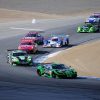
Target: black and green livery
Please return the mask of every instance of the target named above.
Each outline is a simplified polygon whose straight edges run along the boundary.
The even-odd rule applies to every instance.
[[[99,30],[100,26],[99,23],[90,23],[86,22],[82,25],[80,27],[79,25],[77,29],[77,33],[92,33],[99,32],[100,28]]]
[[[76,78],[77,77],[77,73],[73,68],[66,66],[63,64],[41,64],[37,66],[37,74],[40,76],[45,76],[49,78]]]
[[[33,64],[32,61],[32,57],[25,52],[27,51],[18,50],[14,49],[16,50],[13,49],[11,50],[6,50],[8,51],[7,58],[7,62],[12,65],[32,65]]]

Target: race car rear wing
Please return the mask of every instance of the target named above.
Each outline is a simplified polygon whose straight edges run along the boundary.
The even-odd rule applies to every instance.
[[[52,37],[69,37],[68,33],[67,35],[65,34],[64,34],[51,34]]]
[[[7,49],[7,52],[16,51],[16,50],[20,51],[24,51],[25,50],[14,49]],[[25,52],[26,52],[27,51],[25,51]]]
[[[100,13],[94,13],[94,15],[100,16]]]
[[[100,23],[98,22],[84,22],[87,24],[99,25],[100,25]]]
[[[14,51],[19,49],[7,49],[7,51]]]

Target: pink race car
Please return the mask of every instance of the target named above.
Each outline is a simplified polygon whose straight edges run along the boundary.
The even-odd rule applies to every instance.
[[[34,41],[32,39],[22,39],[21,42],[18,47],[19,50],[23,50],[29,53],[36,53],[38,51],[37,46],[36,42],[35,44]]]
[[[31,39],[36,43],[39,45],[39,44],[43,44],[44,37],[39,34],[39,32],[34,31],[30,31],[29,34],[28,32],[24,38],[27,39]]]

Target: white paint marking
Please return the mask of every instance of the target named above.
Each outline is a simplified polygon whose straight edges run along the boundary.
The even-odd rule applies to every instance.
[[[33,61],[36,63],[42,63],[49,58],[52,57],[56,56],[58,54],[64,50],[56,52],[43,56],[38,58]]]
[[[98,77],[86,76],[79,76],[77,77],[82,78],[93,79],[100,80],[100,78]]]
[[[37,31],[44,31],[41,29],[36,29],[24,28],[12,27],[10,27],[10,29],[17,30],[24,30]]]

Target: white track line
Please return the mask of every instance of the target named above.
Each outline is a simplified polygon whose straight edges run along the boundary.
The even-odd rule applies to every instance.
[[[26,28],[14,27],[10,27],[10,29],[15,30],[24,30],[37,31],[44,31],[41,29],[34,29]]]
[[[44,56],[38,58],[33,61],[36,63],[42,63],[49,58],[52,57],[56,56],[58,54],[64,50],[60,50],[62,51],[55,52]]]
[[[78,78],[81,78],[92,79],[100,80],[100,78],[98,77],[86,76],[78,76]]]

